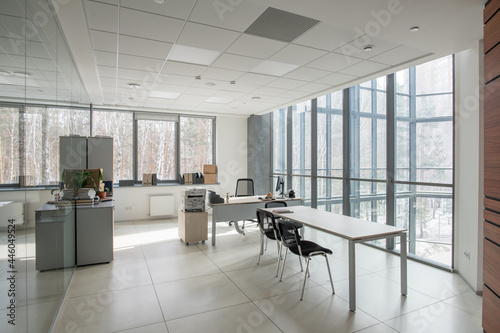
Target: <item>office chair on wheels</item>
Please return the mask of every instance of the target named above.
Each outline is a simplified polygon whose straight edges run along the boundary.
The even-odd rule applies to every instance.
[[[235,197],[255,196],[254,195],[254,184],[253,179],[249,178],[242,178],[237,180],[236,184]],[[244,229],[245,227],[245,220],[243,220],[242,223],[242,227],[240,228],[238,221],[232,221],[228,222],[230,227],[234,222],[235,229],[239,234],[245,235]],[[255,220],[247,220],[253,222],[258,222]]]
[[[302,291],[300,300],[303,300],[304,291],[309,271],[309,264],[311,259],[315,256],[321,255],[325,258],[333,294],[335,294],[335,291],[331,274],[330,266],[328,261],[327,254],[332,254],[331,250],[323,247],[311,241],[302,240],[295,225],[286,221],[278,221],[277,228],[279,236],[281,239],[281,245],[286,248],[281,269],[280,281],[282,281],[283,273],[285,266],[288,250],[300,257],[304,257],[306,261],[306,267],[305,271]]]

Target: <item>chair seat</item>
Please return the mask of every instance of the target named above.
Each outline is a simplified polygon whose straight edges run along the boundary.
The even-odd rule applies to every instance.
[[[273,229],[268,229],[264,231],[265,236],[273,240],[276,240],[275,233]]]
[[[303,224],[299,222],[294,221],[286,219],[283,219],[284,222],[290,223],[294,225],[296,225],[294,226],[298,229],[303,227]]]
[[[302,256],[308,257],[311,253],[316,252],[323,252],[330,255],[333,253],[330,249],[326,248],[323,247],[311,241],[307,241],[303,240],[300,242],[301,246]],[[292,246],[289,248],[291,252],[297,255],[300,255],[299,251],[297,246]]]

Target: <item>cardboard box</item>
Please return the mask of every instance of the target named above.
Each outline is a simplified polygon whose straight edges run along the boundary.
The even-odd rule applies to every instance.
[[[184,183],[187,184],[192,184],[192,173],[185,173],[184,176]]]
[[[203,174],[217,174],[217,166],[213,164],[204,164],[203,167]]]
[[[204,183],[207,184],[215,184],[216,182],[217,175],[215,174],[204,174]]]
[[[142,183],[143,186],[147,186],[148,184],[148,174],[143,174]]]

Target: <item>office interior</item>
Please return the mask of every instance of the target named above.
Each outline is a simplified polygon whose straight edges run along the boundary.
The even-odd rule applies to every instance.
[[[181,170],[186,163],[176,152],[175,172],[157,186],[142,186],[135,140],[129,157],[134,160],[126,178],[134,180],[134,186],[119,186],[115,176],[112,192],[114,207],[114,261],[106,264],[41,271],[36,270],[36,210],[52,199],[60,179],[30,182],[27,163],[39,162],[41,147],[20,141],[14,157],[1,156],[2,161],[16,160],[14,171],[6,172],[0,187],[0,202],[11,204],[1,208],[0,239],[2,332],[195,332],[204,327],[209,331],[297,332],[313,326],[319,332],[335,327],[338,331],[355,332],[481,331],[481,296],[483,289],[483,77],[483,18],[484,0],[464,1],[350,1],[283,2],[268,0],[223,1],[203,0],[77,0],[0,0],[0,108],[2,145],[19,134],[26,115],[72,113],[69,119],[86,118],[63,135],[95,136],[101,125],[92,117],[118,111],[130,117],[130,133],[140,131],[138,123],[158,120],[179,124],[192,118],[209,122],[211,131],[206,164],[217,164],[217,184],[180,185],[180,173],[199,170]],[[290,257],[291,271],[279,286],[273,275],[277,254],[271,242],[263,263],[256,266],[260,231],[249,223],[244,237],[224,222],[217,225],[218,244],[212,247],[209,242],[185,246],[177,237],[177,212],[186,186],[200,186],[222,195],[234,194],[237,178],[254,178],[257,195],[275,191],[277,174],[311,207],[322,206],[318,187],[322,175],[317,160],[304,168],[317,174],[293,172],[294,140],[307,141],[290,125],[299,106],[318,117],[328,98],[342,101],[338,131],[351,130],[336,144],[343,148],[341,164],[330,177],[341,188],[329,210],[354,214],[357,209],[348,202],[353,189],[370,178],[373,185],[385,187],[393,176],[382,162],[383,176],[363,176],[350,173],[356,164],[348,151],[356,130],[342,123],[354,102],[353,91],[370,87],[372,96],[383,89],[385,96],[394,96],[392,111],[375,116],[387,123],[383,132],[370,132],[381,141],[379,161],[385,161],[395,143],[386,142],[386,132],[398,133],[386,120],[395,115],[397,89],[390,95],[387,82],[397,82],[398,73],[408,73],[437,60],[446,62],[451,70],[451,103],[446,114],[450,126],[448,173],[450,180],[443,186],[450,212],[446,260],[442,261],[413,256],[409,269],[410,290],[407,307],[398,292],[397,256],[383,245],[362,246],[360,270],[368,279],[359,278],[360,292],[379,288],[389,294],[380,303],[362,299],[357,313],[348,313],[345,262],[335,256],[332,272],[337,293],[332,296],[323,286],[329,282],[312,278],[304,303],[298,303],[300,268]],[[16,227],[15,250],[17,325],[10,325],[6,319],[9,313],[9,226],[12,216]],[[150,196],[172,195],[174,214],[160,217],[150,216]],[[185,259],[196,255],[201,272],[175,275],[162,264],[180,267],[174,256]],[[269,275],[270,287],[260,294],[241,281],[254,270]],[[105,311],[120,303],[132,302],[134,298],[148,303],[134,320],[132,305],[114,318]],[[316,125],[307,125],[302,135],[311,136],[301,156],[324,144],[314,137],[322,123],[316,119]],[[345,257],[345,243],[310,229],[305,235],[327,243]],[[151,276],[133,277],[130,283],[110,276],[136,261],[135,270]],[[211,286],[215,294],[202,301],[189,293],[189,283]],[[179,294],[177,311],[166,295],[176,289],[186,292],[185,306]],[[94,312],[83,300],[113,295]],[[429,178],[408,187],[440,187]],[[16,123],[7,124],[5,113],[20,115]],[[375,214],[376,223],[384,223],[386,214]],[[269,30],[279,20],[287,29]],[[276,301],[276,289],[286,300],[285,305]],[[322,305],[331,311],[309,314]],[[273,310],[266,308],[266,300],[272,300]],[[105,289],[92,291],[88,283]],[[391,101],[384,101],[382,109],[390,108]],[[31,130],[44,130],[42,122]],[[230,302],[215,301],[228,296]],[[292,312],[295,320],[285,319]]]

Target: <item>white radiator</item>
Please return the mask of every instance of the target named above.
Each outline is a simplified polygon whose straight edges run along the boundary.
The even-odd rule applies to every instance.
[[[174,215],[174,195],[156,195],[154,196],[149,196],[150,212],[149,216],[159,216]]]
[[[20,202],[14,202],[3,205],[0,201],[0,227],[7,227],[9,219],[13,219],[15,220],[14,224],[24,224],[24,203]]]

